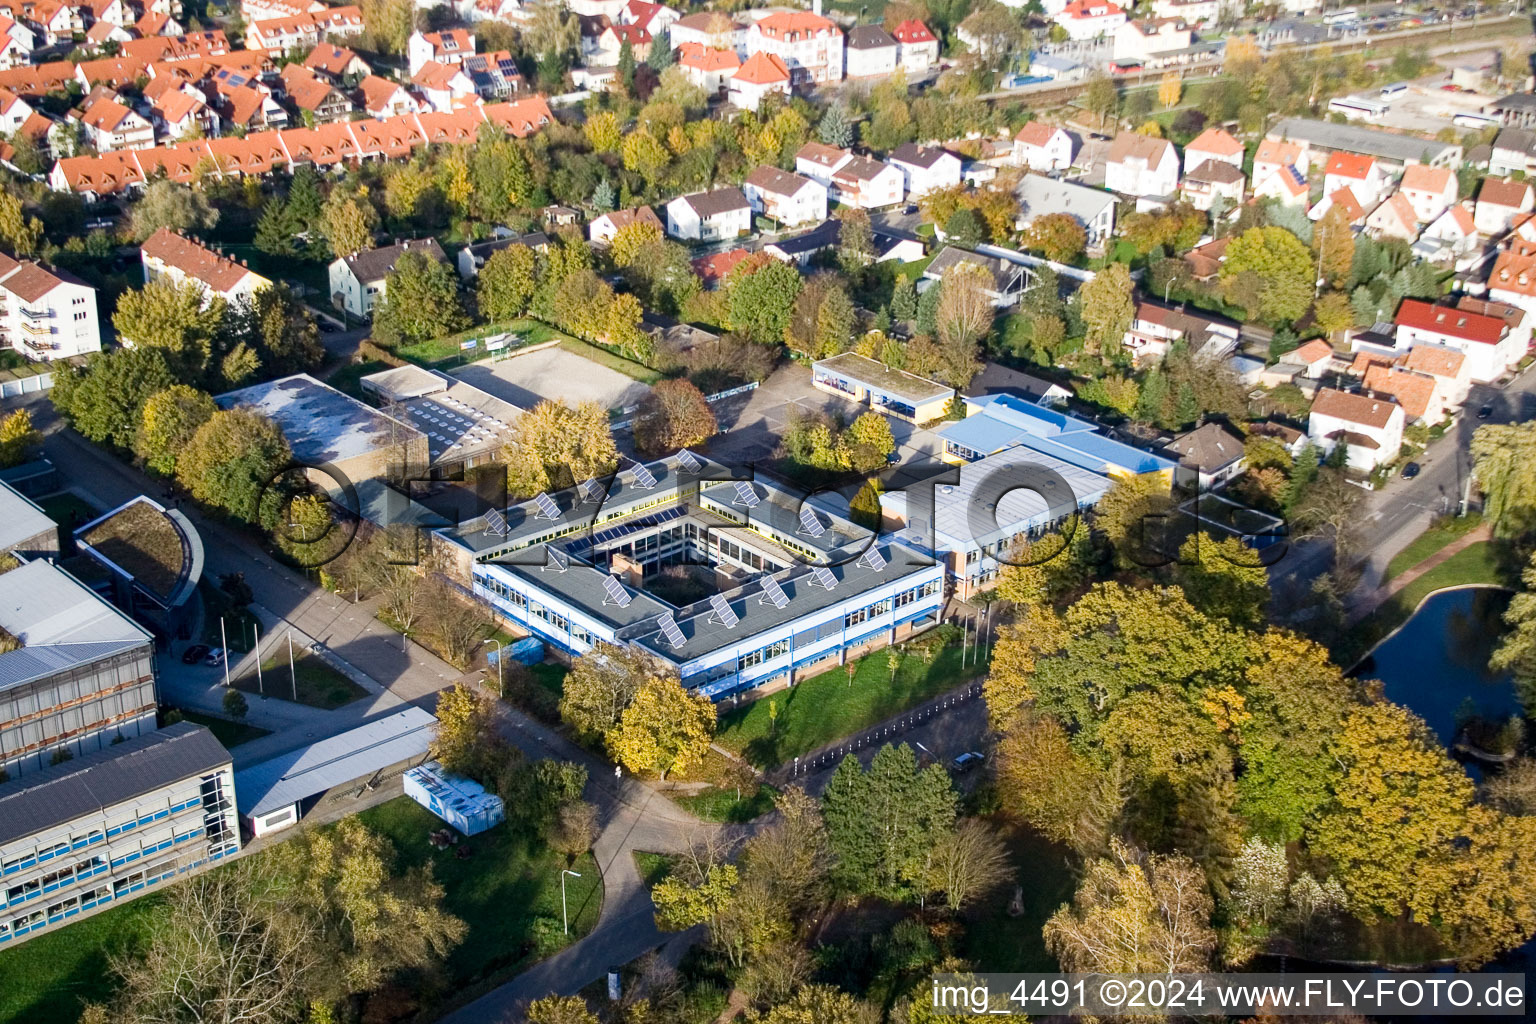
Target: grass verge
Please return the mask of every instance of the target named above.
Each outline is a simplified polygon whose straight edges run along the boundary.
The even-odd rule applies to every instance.
[[[85,1002],[105,1002],[114,991],[109,956],[133,950],[143,939],[163,906],[163,896],[153,895],[128,902],[0,952],[0,1024],[27,1024],[31,1022],[76,1022]]]
[[[643,365],[617,355],[601,347],[577,339],[566,337],[559,345],[564,350],[583,357],[648,385],[654,385],[662,379],[662,374]]]
[[[678,859],[676,855],[639,851],[632,851],[637,870],[643,883],[649,888],[657,884],[670,874]]]
[[[367,690],[319,658],[307,653],[294,652],[293,670],[291,674],[286,649],[282,649],[261,663],[262,681],[266,695],[328,710],[335,709],[367,695]],[[236,687],[249,693],[258,692],[258,677],[252,672],[235,680]]]
[[[270,731],[259,727],[222,718],[187,709],[176,709],[182,720],[207,727],[224,747],[229,748],[269,735]]]
[[[674,796],[673,801],[703,821],[721,823],[743,823],[751,821],[773,809],[777,790],[767,785],[752,785],[739,789],[710,788],[695,794]]]
[[[1438,519],[1389,561],[1384,578],[1390,580],[1429,558],[1451,543],[1480,526],[1482,521],[1480,515],[1473,514],[1458,518],[1450,517]]]
[[[444,907],[469,926],[465,939],[448,957],[446,964],[456,1002],[505,979],[538,957],[546,956],[590,932],[599,918],[603,897],[600,871],[590,853],[569,864],[565,855],[554,853],[508,823],[460,842],[472,852],[460,860],[455,849],[437,850],[430,845],[428,834],[442,827],[442,821],[405,796],[363,811],[359,816],[367,826],[389,837],[397,850],[397,869],[430,864],[435,878],[444,888]],[[569,910],[570,935],[562,931],[561,870],[568,867],[582,877],[566,877],[566,903]]]
[[[982,666],[960,666],[961,648],[944,648],[927,664],[916,654],[905,655],[893,678],[883,648],[859,660],[852,681],[840,667],[802,681],[790,689],[726,711],[721,717],[716,741],[761,768],[769,768],[874,725],[983,673]],[[777,709],[777,722],[772,721],[770,708]]]

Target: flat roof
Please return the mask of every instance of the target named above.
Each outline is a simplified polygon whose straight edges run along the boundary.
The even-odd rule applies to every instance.
[[[222,409],[247,405],[278,423],[296,459],[309,464],[335,463],[407,442],[419,433],[414,427],[400,422],[306,374],[298,374],[219,395],[214,399]]]
[[[426,435],[431,462],[456,461],[479,453],[499,450],[511,441],[513,425],[525,410],[461,380],[447,377],[448,387],[399,402],[393,413]]]
[[[878,361],[852,352],[847,352],[813,363],[813,369],[847,376],[865,385],[870,389],[899,397],[915,404],[920,404],[954,395],[954,389],[934,381],[903,371],[887,367]]]
[[[435,734],[436,717],[419,708],[408,705],[404,710],[245,768],[235,773],[235,790],[241,815],[260,816],[330,790],[411,758],[426,756]]]
[[[35,835],[144,795],[193,776],[199,776],[231,762],[230,755],[206,727],[180,721],[158,731],[138,736],[0,785],[0,844]]]
[[[1324,149],[1345,151],[1382,158],[1401,163],[1429,162],[1440,157],[1450,150],[1461,150],[1459,145],[1408,135],[1404,135],[1353,125],[1301,118],[1283,118],[1267,134],[1269,138],[1280,140],[1300,140]]]
[[[174,607],[189,598],[201,575],[205,555],[197,531],[181,512],[165,508],[146,496],[142,495],[76,529],[75,536],[85,552],[124,577],[162,607]]]
[[[36,504],[6,483],[0,480],[0,550],[9,551],[16,548],[40,534],[58,529],[57,524]]]
[[[1172,469],[1173,461],[1106,437],[1090,421],[1007,394],[993,394],[965,399],[968,405],[980,410],[940,431],[939,437],[984,455],[1019,445],[1083,468],[1101,472],[1111,468],[1140,473]]]

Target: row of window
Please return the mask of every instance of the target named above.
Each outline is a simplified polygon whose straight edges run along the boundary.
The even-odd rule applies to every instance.
[[[6,888],[4,895],[4,904],[8,905],[29,900],[43,893],[91,876],[107,868],[107,862],[102,856],[95,856]]]

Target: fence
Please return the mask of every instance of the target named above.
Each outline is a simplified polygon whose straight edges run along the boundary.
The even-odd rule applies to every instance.
[[[854,736],[777,767],[768,775],[774,784],[781,786],[796,779],[833,767],[848,755],[870,747],[883,745],[902,734],[960,705],[980,697],[983,691],[982,682],[975,681],[935,698],[897,717]]]
[[[630,428],[633,424],[633,420],[628,418],[638,411],[639,404],[633,404],[612,411],[611,415],[618,417],[611,422],[610,427],[616,431]],[[759,387],[759,382],[754,381],[739,387],[716,393],[705,397],[705,401],[710,404],[753,391]]]

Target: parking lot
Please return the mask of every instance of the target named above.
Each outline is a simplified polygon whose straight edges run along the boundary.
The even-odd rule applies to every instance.
[[[573,405],[593,401],[607,410],[637,404],[650,390],[648,386],[621,373],[558,347],[550,347],[495,362],[481,362],[453,371],[454,375],[490,394],[526,409],[546,399]]]

